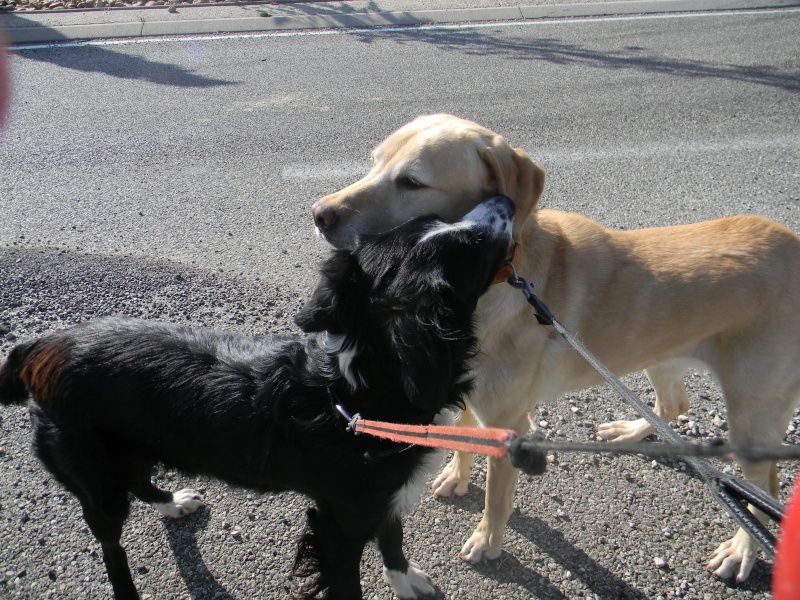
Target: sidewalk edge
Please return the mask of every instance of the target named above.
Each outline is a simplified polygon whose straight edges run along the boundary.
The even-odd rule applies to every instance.
[[[11,44],[52,43],[99,39],[130,38],[154,36],[250,33],[318,29],[383,27],[556,18],[571,18],[639,14],[770,9],[800,7],[800,0],[632,0],[620,2],[601,2],[595,3],[439,10],[305,16],[287,16],[149,21],[138,19],[132,22],[54,26],[7,27],[6,34]]]

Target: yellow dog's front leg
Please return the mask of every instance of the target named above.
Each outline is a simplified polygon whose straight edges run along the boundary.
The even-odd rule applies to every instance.
[[[476,563],[486,559],[497,559],[501,553],[504,530],[513,509],[513,503],[519,471],[512,466],[507,458],[489,458],[488,463],[484,516],[473,534],[465,544],[460,553],[461,558],[472,563]]]
[[[470,475],[474,460],[472,453],[456,452],[453,457],[433,483],[432,492],[435,497],[463,496],[467,493]],[[477,422],[471,410],[468,406],[459,416],[457,424],[462,427],[477,427]]]

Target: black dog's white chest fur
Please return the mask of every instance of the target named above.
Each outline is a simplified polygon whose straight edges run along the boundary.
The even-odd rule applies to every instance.
[[[489,199],[478,216],[450,227],[432,218],[418,219],[351,252],[338,251],[325,263],[320,284],[295,321],[306,332],[319,334],[308,338],[247,337],[170,324],[120,318],[97,319],[16,347],[0,370],[0,402],[22,403],[32,396],[36,451],[45,465],[81,502],[88,525],[101,544],[110,581],[117,598],[138,598],[119,538],[128,510],[129,492],[170,516],[181,516],[199,507],[200,498],[190,490],[175,494],[155,488],[150,479],[151,467],[159,462],[191,474],[210,475],[235,485],[266,491],[294,490],[310,496],[316,505],[308,511],[309,526],[299,545],[294,574],[310,578],[301,592],[305,597],[360,598],[359,563],[365,543],[377,536],[387,580],[402,599],[432,592],[429,578],[403,556],[401,515],[413,506],[425,481],[438,465],[441,453],[416,446],[399,450],[397,444],[350,433],[333,405],[338,402],[370,419],[415,424],[447,421],[470,387],[469,362],[476,350],[471,318],[478,299],[501,264],[510,243],[509,227],[498,229],[497,220],[509,223],[514,209],[508,198]]]

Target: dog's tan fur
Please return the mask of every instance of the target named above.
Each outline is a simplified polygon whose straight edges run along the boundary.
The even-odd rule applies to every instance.
[[[793,232],[765,218],[741,216],[682,226],[615,232],[576,214],[535,209],[544,185],[544,171],[500,136],[472,122],[444,114],[419,117],[391,135],[373,152],[373,168],[363,179],[318,201],[312,210],[323,235],[334,245],[344,247],[357,244],[359,235],[384,231],[418,214],[435,213],[448,220],[456,220],[489,195],[503,192],[518,203],[513,233],[520,246],[519,274],[531,281],[551,311],[618,375],[644,370],[656,393],[655,411],[668,422],[690,407],[682,376],[694,363],[709,369],[719,381],[726,401],[732,442],[768,444],[781,442],[800,392],[800,240]],[[462,422],[528,431],[527,413],[540,401],[554,399],[569,391],[601,383],[599,376],[549,328],[539,326],[523,296],[508,285],[496,285],[480,301],[477,314],[482,351],[477,368],[477,384]],[[460,553],[469,561],[498,557],[519,474],[505,460],[489,459],[484,517]],[[709,568],[718,576],[746,579],[754,563],[758,546],[741,529],[713,553]],[[458,452],[432,486],[437,497],[466,493],[473,456]],[[601,424],[597,431],[605,440],[638,441],[653,431],[642,419]],[[777,476],[774,462],[740,464],[748,480],[776,495]]]

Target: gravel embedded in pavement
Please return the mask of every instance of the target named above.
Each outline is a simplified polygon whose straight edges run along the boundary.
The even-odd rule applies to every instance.
[[[433,577],[440,599],[691,598],[769,598],[770,562],[760,558],[750,579],[740,586],[714,579],[704,570],[710,552],[735,530],[729,518],[712,502],[702,482],[690,476],[680,460],[652,460],[644,456],[551,455],[546,475],[533,481],[523,477],[500,559],[475,566],[461,562],[456,553],[481,518],[486,463],[479,458],[468,494],[464,498],[437,500],[426,494],[406,523],[407,554]],[[13,345],[53,329],[108,313],[224,327],[248,333],[287,333],[295,331],[290,319],[304,298],[267,282],[191,270],[175,264],[155,264],[128,257],[95,257],[67,251],[6,249],[0,253],[0,352],[4,357]],[[135,500],[123,536],[136,585],[145,598],[286,598],[296,584],[289,575],[297,537],[302,532],[307,499],[295,494],[265,495],[228,487],[207,478],[194,479],[162,469],[154,476],[168,488],[192,487],[203,492],[207,506],[185,519],[170,521]],[[25,408],[2,408],[0,430],[0,596],[12,598],[95,598],[111,596],[99,548],[83,521],[77,501],[57,485],[32,454],[30,422]],[[548,420],[547,438],[565,440],[594,440],[594,424],[628,413],[604,387],[574,392],[536,411],[535,421]],[[722,402],[709,376],[699,373],[686,377],[694,408],[673,426],[690,439],[702,440],[727,433]],[[387,599],[392,597],[382,578],[377,551],[369,545],[361,568],[366,598]],[[642,376],[626,377],[625,382],[652,403],[652,391]],[[795,470],[783,464],[779,476],[789,489]],[[797,443],[797,418],[787,440]]]

